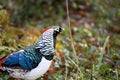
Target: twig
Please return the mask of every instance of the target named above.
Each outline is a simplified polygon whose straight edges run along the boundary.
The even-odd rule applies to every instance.
[[[73,38],[71,30],[70,21],[69,11],[68,4],[68,0],[66,0],[66,6],[67,14],[67,18],[69,30],[70,37],[71,43],[72,48],[74,56],[75,56],[77,69],[76,80],[77,80],[78,74],[78,70],[79,72],[78,67],[79,67],[78,64],[79,64],[77,54],[75,49],[74,44]],[[81,73],[81,72],[80,71],[80,73]],[[82,75],[81,74],[81,76],[82,76]]]

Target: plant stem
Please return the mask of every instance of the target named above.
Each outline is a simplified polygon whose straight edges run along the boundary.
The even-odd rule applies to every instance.
[[[66,0],[66,4],[67,16],[68,24],[70,37],[72,49],[76,60],[77,66],[78,68],[78,60],[76,51],[74,47],[73,36],[72,35],[70,23],[70,19],[68,6],[68,0]],[[77,69],[76,80],[78,76],[78,71]]]

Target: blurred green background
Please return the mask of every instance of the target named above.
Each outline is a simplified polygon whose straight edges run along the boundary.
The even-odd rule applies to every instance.
[[[120,78],[120,23],[120,1],[116,0],[68,0],[70,17],[71,28],[68,27],[66,5],[66,0],[0,0],[0,58],[11,53],[24,47],[35,43],[38,39],[42,33],[42,32],[46,27],[51,26],[62,24],[64,29],[65,29],[59,36],[57,42],[56,48],[56,52],[57,56],[56,56],[54,61],[48,72],[43,76],[38,79],[39,80],[119,80]],[[0,79],[5,80],[14,80],[9,75],[5,75],[4,73],[0,73]],[[69,35],[69,30],[71,30],[71,33],[73,41],[74,46],[72,49],[70,34]],[[73,51],[74,48],[76,55],[76,57]]]

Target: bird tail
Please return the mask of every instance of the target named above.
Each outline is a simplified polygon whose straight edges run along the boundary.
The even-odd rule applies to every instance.
[[[7,57],[7,56],[0,58],[0,70],[4,69],[3,68],[2,64],[3,62]]]

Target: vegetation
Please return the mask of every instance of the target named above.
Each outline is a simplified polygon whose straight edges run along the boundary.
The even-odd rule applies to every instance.
[[[45,27],[63,24],[64,31],[60,34],[58,40],[57,39],[56,51],[56,55],[52,64],[49,70],[45,75],[38,79],[39,80],[119,80],[120,78],[120,43],[120,8],[120,2],[117,0],[68,0],[69,6],[68,6],[70,22],[71,23],[70,27],[68,27],[68,23],[66,7],[67,7],[66,2],[65,0],[64,1],[60,0],[35,0],[37,1],[31,0],[3,0],[1,1],[0,2],[0,58],[5,57],[3,56],[8,55],[11,53],[24,47],[32,44],[36,42],[40,36]],[[5,75],[4,73],[0,73],[0,79],[7,80],[14,80],[9,75]]]

